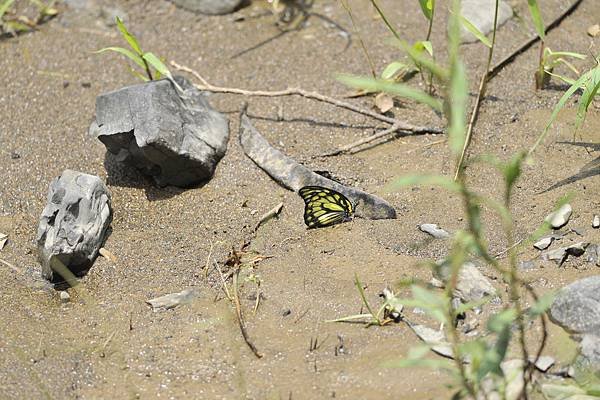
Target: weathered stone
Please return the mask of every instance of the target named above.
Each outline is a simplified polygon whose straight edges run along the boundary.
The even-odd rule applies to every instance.
[[[199,296],[199,292],[193,288],[189,288],[191,289],[186,289],[178,293],[167,294],[157,298],[151,299],[146,301],[154,310],[163,309],[169,309],[177,307],[178,305],[190,303]]]
[[[175,4],[188,10],[205,14],[214,15],[226,14],[235,11],[243,2],[243,0],[170,0]]]
[[[595,230],[596,229],[600,228],[600,216],[598,215],[594,215],[592,222],[592,226]]]
[[[126,87],[116,91],[98,96],[96,100],[96,120],[90,127],[90,134],[98,138],[116,158],[119,162],[136,167],[146,174],[151,175],[159,186],[171,185],[185,187],[196,185],[211,178],[218,163],[225,153],[229,134],[228,121],[225,116],[211,108],[205,96],[183,77],[175,77],[176,82],[183,88],[183,93],[179,93],[172,83],[167,79]]]
[[[460,270],[454,295],[459,298],[464,302],[468,302],[481,299],[488,295],[495,296],[496,290],[491,283],[477,268],[472,262],[467,262],[462,265]],[[434,277],[444,282],[448,281],[451,271],[451,266],[447,261],[437,262],[437,266],[434,270]]]
[[[543,252],[541,255],[542,259],[547,261],[550,260],[555,262],[560,265],[565,262],[569,255],[578,257],[584,254],[590,243],[584,242],[578,242],[571,245]]]
[[[567,224],[572,214],[572,208],[570,204],[565,204],[557,210],[548,215],[544,220],[549,223],[553,229],[557,229]]]
[[[569,332],[580,334],[588,333],[600,335],[600,275],[597,275],[576,281],[561,289],[554,300],[549,312],[551,319]]]
[[[494,22],[495,0],[463,0],[461,3],[461,14],[479,30],[486,35],[493,30]],[[500,0],[499,2],[497,27],[499,27],[512,17],[513,11],[511,7],[504,1]],[[461,40],[464,43],[475,42],[479,40],[470,32],[466,28],[462,27]]]
[[[550,246],[554,239],[554,237],[553,236],[549,236],[540,239],[533,244],[533,247],[539,250],[544,250]]]
[[[435,224],[425,223],[427,224],[422,224],[417,228],[423,232],[427,233],[433,237],[437,239],[445,239],[450,237],[450,234],[448,232],[441,228],[436,224]]]
[[[70,170],[65,170],[59,177],[52,181],[49,188],[46,206],[41,214],[37,236],[38,255],[42,268],[42,274],[46,279],[56,282],[63,280],[60,274],[55,274],[55,268],[61,264],[68,268],[74,275],[79,276],[86,272],[92,265],[105,239],[112,216],[112,212],[110,204],[110,195],[104,183],[96,176]]]

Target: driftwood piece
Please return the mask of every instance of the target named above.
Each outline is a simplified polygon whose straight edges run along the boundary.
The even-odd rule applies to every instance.
[[[315,185],[331,188],[343,194],[356,205],[355,216],[371,219],[396,219],[396,211],[389,203],[378,197],[352,187],[348,187],[319,175],[298,163],[270,145],[264,137],[254,128],[246,114],[242,112],[240,123],[240,142],[245,154],[276,181],[283,186],[296,192],[304,186]]]

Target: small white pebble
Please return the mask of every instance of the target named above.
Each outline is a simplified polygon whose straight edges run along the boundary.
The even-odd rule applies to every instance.
[[[598,214],[594,215],[592,223],[592,227],[596,229],[600,228],[600,215],[596,215]]]
[[[70,301],[70,296],[68,292],[66,291],[60,291],[60,299],[62,303],[66,303]]]

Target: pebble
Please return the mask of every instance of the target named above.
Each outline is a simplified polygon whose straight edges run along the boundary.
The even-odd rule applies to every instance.
[[[518,268],[522,270],[528,270],[535,269],[535,264],[534,262],[529,260],[530,261],[520,261],[518,264]]]
[[[448,232],[441,228],[436,224],[426,223],[427,224],[422,224],[417,228],[423,232],[427,233],[433,237],[437,239],[445,239],[450,237],[450,234]]]
[[[70,300],[70,296],[68,292],[66,291],[60,291],[59,293],[60,299],[62,303],[68,303]]]
[[[535,367],[542,372],[546,372],[547,371],[555,364],[555,360],[553,357],[549,356],[540,356],[536,363],[535,362]],[[534,359],[530,360],[534,362]]]
[[[600,228],[600,215],[595,214],[593,218],[592,225],[593,228],[596,229]]]
[[[561,228],[563,226],[567,224],[573,211],[571,205],[567,203],[562,206],[557,210],[548,215],[545,220],[547,222],[555,229]]]
[[[549,236],[540,239],[536,242],[533,245],[533,247],[539,250],[544,250],[548,248],[554,240],[554,236]]]

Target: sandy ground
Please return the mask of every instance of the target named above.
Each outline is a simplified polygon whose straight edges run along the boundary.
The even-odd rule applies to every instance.
[[[196,189],[157,188],[134,171],[105,169],[105,147],[85,135],[94,114],[95,96],[137,82],[117,55],[96,55],[91,52],[108,45],[123,45],[114,27],[107,27],[95,14],[62,6],[60,15],[31,34],[0,41],[0,231],[11,237],[0,257],[17,268],[0,267],[0,398],[110,398],[385,399],[389,398],[436,399],[449,397],[448,378],[439,371],[388,368],[383,363],[402,359],[419,341],[404,324],[366,329],[359,325],[327,323],[330,319],[360,312],[360,299],[352,281],[357,273],[366,287],[367,298],[376,305],[381,290],[407,278],[430,279],[430,272],[420,263],[445,256],[449,243],[429,240],[415,226],[432,221],[452,232],[464,227],[458,198],[440,189],[419,188],[388,191],[385,186],[401,175],[417,172],[452,174],[453,162],[440,136],[402,137],[353,155],[319,158],[314,156],[371,134],[379,125],[369,118],[302,98],[242,98],[232,95],[212,95],[211,103],[230,118],[231,136],[227,153],[211,181]],[[239,57],[232,57],[279,33],[271,16],[234,22],[231,16],[207,17],[180,10],[167,1],[131,1],[117,2],[129,15],[128,25],[146,49],[199,71],[212,83],[224,86],[272,90],[295,86],[340,97],[349,91],[333,78],[337,72],[368,74],[368,68],[356,37],[346,51],[346,39],[336,29],[314,16],[303,30],[287,34]],[[49,182],[67,168],[98,175],[106,180],[113,197],[114,221],[105,247],[119,259],[115,262],[100,257],[68,304],[61,304],[57,293],[40,282],[34,238]],[[254,124],[272,144],[314,170],[327,170],[343,182],[382,196],[397,208],[399,219],[382,221],[358,220],[331,228],[307,231],[302,220],[303,203],[299,197],[276,184],[244,155],[238,143],[238,110],[245,99]],[[571,143],[575,111],[563,112],[545,145],[536,153],[535,164],[526,167],[515,194],[514,208],[518,240],[533,232],[561,197],[571,192],[574,212],[570,226],[583,229],[586,242],[600,243],[600,234],[590,228],[592,214],[600,211],[598,175],[544,191],[556,183],[575,174],[596,156],[591,149]],[[520,56],[491,82],[473,138],[472,155],[493,154],[503,159],[533,143],[565,88],[558,85],[537,93],[532,86],[537,57],[537,47]],[[243,274],[259,278],[262,297],[257,313],[252,312],[257,285],[247,280],[240,293],[251,338],[265,357],[257,360],[243,342],[231,306],[224,297],[214,270],[205,278],[206,258],[222,262],[230,250],[247,240],[260,216],[283,200],[282,216],[261,228],[249,247],[258,254],[271,256]],[[550,48],[597,54],[600,41],[586,36],[587,27],[600,21],[600,9],[588,0],[547,38]],[[542,293],[597,272],[596,267],[576,259],[561,267],[540,261],[523,275]],[[365,3],[352,1],[371,56],[379,69],[399,56],[397,50],[385,43],[389,33]],[[395,0],[380,1],[407,41],[421,40],[427,31],[416,1],[395,8]],[[144,300],[195,286],[202,293],[196,302],[169,311],[153,312]],[[503,190],[498,175],[486,165],[474,164],[467,169],[469,182],[480,192],[500,199]],[[499,31],[497,60],[524,41],[530,30],[513,18]],[[413,123],[442,127],[443,120],[425,108],[407,102],[394,109],[395,116]],[[463,46],[473,93],[485,59],[485,47],[478,44]],[[555,326],[547,353],[567,363],[575,348]],[[485,212],[486,232],[493,255],[507,248],[498,219]],[[577,142],[594,145],[600,125],[597,107],[592,107]],[[352,30],[344,10],[334,1],[322,1],[313,9]],[[439,11],[433,34],[434,46],[443,60],[445,11]],[[567,7],[568,1],[551,0],[543,3],[546,21]],[[528,248],[518,259],[531,259],[538,254]],[[239,13],[248,16],[258,11],[249,7]],[[368,107],[370,98],[351,100]],[[495,283],[505,299],[504,285]],[[576,65],[588,69],[591,60]],[[532,341],[540,332],[531,328]],[[280,108],[285,120],[276,120]],[[318,349],[309,348],[318,339]]]

